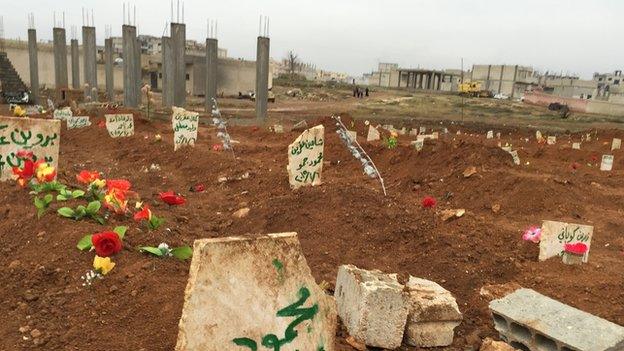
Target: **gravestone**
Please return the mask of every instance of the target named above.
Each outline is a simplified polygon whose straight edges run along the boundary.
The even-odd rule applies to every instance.
[[[588,246],[587,252],[583,258],[583,262],[587,262],[593,233],[593,226],[553,221],[543,221],[541,231],[541,240],[539,246],[540,247],[539,260],[543,261],[555,256],[562,255],[564,251],[565,244],[571,244],[582,243]]]
[[[426,131],[426,127],[422,127],[422,125],[419,129],[419,134],[424,134]]]
[[[407,133],[406,127],[401,128],[403,129],[398,130],[398,134],[401,135],[406,135]]]
[[[547,144],[549,145],[553,145],[556,144],[556,136],[548,136],[547,140]]]
[[[500,139],[501,138],[501,134],[502,133],[498,132],[496,134],[497,139]]]
[[[439,132],[433,132],[431,135],[431,139],[438,139],[439,137]]]
[[[414,145],[414,146],[417,151],[421,151],[423,149],[424,143],[424,139],[417,139],[416,141],[412,141],[411,144]]]
[[[174,132],[174,136],[173,140],[174,144],[174,151],[175,151],[184,146],[189,146],[193,147],[197,139],[199,117],[199,113],[185,110],[186,109],[173,106],[172,109],[172,127]]]
[[[16,156],[19,150],[33,151],[34,158],[38,160],[44,159],[58,170],[60,136],[61,120],[39,119],[24,117],[19,118],[0,116],[0,181],[4,181],[12,179],[12,167],[22,167],[22,160]]]
[[[572,149],[579,150],[580,150],[581,146],[581,143],[579,142],[574,142],[572,145]]]
[[[613,150],[617,150],[621,149],[621,144],[622,140],[618,138],[613,138],[611,149],[613,152]]]
[[[254,350],[311,351],[333,351],[337,319],[336,305],[334,299],[326,294],[315,282],[301,249],[296,233],[280,233],[252,238],[233,237],[196,240],[194,246],[176,347],[176,351],[250,351]]]
[[[291,188],[296,189],[302,186],[313,186],[321,184],[321,177],[323,162],[324,138],[324,125],[318,125],[303,132],[288,148],[288,164],[287,169],[289,176],[289,181]]]
[[[352,142],[355,142],[357,139],[357,132],[355,131],[346,130],[347,134]]]
[[[106,126],[110,136],[113,138],[122,137],[128,137],[134,135],[134,129],[133,114],[105,114],[106,122]]]
[[[543,138],[541,131],[537,130],[539,131],[536,131],[536,139],[539,143],[540,142],[544,139]]]
[[[514,164],[519,165],[520,165],[520,159],[517,150],[513,150],[515,151],[509,151],[509,152],[512,157]]]
[[[88,116],[70,116],[66,118],[67,126],[67,130],[73,129],[77,129],[86,127],[91,126],[90,117]]]
[[[419,133],[420,132],[416,129],[414,128],[410,130],[409,135],[412,136],[417,136]]]
[[[492,139],[494,135],[492,130],[488,131],[486,135],[486,139]]]
[[[64,120],[68,118],[68,117],[72,117],[73,115],[72,111],[70,107],[64,107],[66,108],[59,109],[55,109],[53,112],[53,118],[55,119]]]
[[[283,125],[279,124],[277,124],[273,126],[273,129],[275,133],[284,133],[284,130]]]
[[[380,138],[380,134],[378,130],[372,126],[369,126],[367,138],[367,142],[379,140]]]
[[[601,171],[611,171],[613,166],[614,156],[612,155],[603,155],[602,158],[602,160],[600,168]]]

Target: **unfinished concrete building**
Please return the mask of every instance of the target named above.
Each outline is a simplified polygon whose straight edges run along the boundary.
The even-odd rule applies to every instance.
[[[494,94],[503,94],[513,98],[518,98],[522,97],[525,91],[531,89],[539,84],[539,77],[532,67],[513,65],[473,65],[471,73],[469,78],[471,82],[481,82],[483,89],[491,91]]]

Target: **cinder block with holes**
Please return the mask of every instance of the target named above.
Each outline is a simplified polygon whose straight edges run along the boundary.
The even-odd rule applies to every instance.
[[[500,333],[501,338],[517,349],[531,351],[615,351],[624,350],[624,328],[618,325],[540,294],[530,289],[519,289],[505,297],[491,302],[490,309],[493,315],[495,328]]]

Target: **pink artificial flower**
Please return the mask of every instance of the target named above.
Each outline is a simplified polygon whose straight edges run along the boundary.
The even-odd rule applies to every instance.
[[[522,238],[526,241],[530,241],[535,243],[539,243],[541,239],[541,229],[540,227],[532,226],[524,232]]]

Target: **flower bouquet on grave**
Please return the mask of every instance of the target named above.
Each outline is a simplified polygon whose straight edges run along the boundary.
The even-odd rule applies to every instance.
[[[571,265],[582,264],[584,258],[589,249],[587,245],[580,242],[572,244],[568,244],[570,243],[564,245],[564,251],[562,252],[563,262],[565,264]]]

